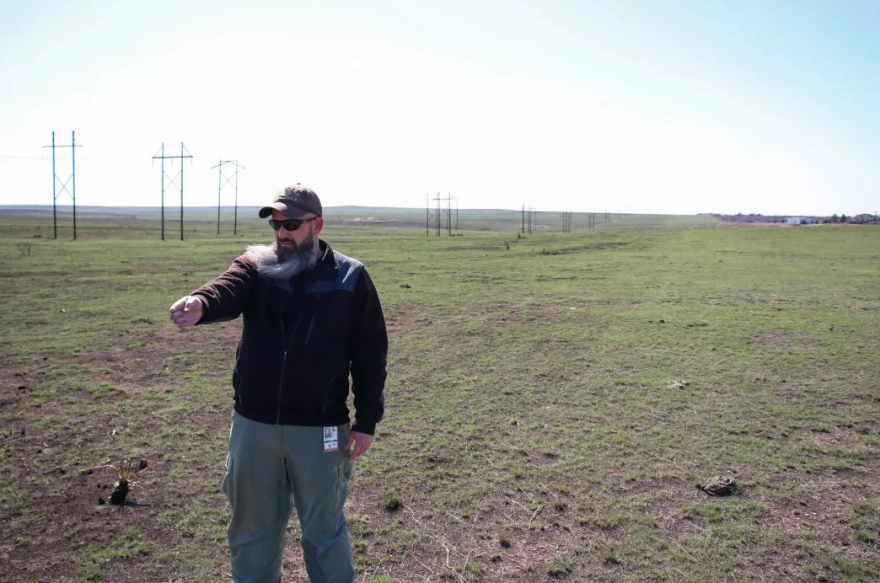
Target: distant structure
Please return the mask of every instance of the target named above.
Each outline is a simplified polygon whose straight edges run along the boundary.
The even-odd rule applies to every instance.
[[[73,211],[73,239],[77,239],[76,206],[75,172],[76,168],[75,161],[76,147],[82,147],[84,146],[75,144],[75,131],[71,132],[71,145],[59,145],[55,143],[55,132],[52,131],[52,144],[43,148],[52,148],[53,195],[53,224],[54,238],[58,239],[57,210],[57,198],[62,192],[66,192],[72,197]],[[70,148],[72,161],[72,173],[67,179],[62,182],[56,171],[56,159],[55,152],[56,148]],[[66,189],[69,182],[71,185],[71,190]],[[60,193],[56,185],[61,184]]]
[[[572,212],[562,212],[562,233],[572,233]]]
[[[878,214],[863,214],[865,213],[854,216],[849,220],[853,223],[860,224],[876,224],[878,221]]]
[[[218,199],[217,222],[217,235],[220,235],[221,201],[221,195],[223,187],[227,185],[233,186],[235,194],[234,227],[234,235],[237,235],[237,211],[238,189],[238,169],[247,169],[243,166],[239,165],[238,160],[223,160],[221,159],[218,164],[211,169],[218,169]],[[223,173],[223,165],[230,164],[235,167],[234,174],[234,181],[228,176]]]
[[[522,234],[533,234],[533,228],[537,230],[537,212],[535,208],[530,206],[527,208],[523,204],[522,217]]]
[[[174,185],[179,190],[180,196],[180,240],[184,241],[184,225],[183,172],[183,163],[184,159],[192,159],[193,157],[185,148],[183,142],[181,142],[181,155],[165,155],[164,142],[153,158],[161,160],[161,172],[162,176],[161,187],[161,240],[165,241],[165,203],[164,205],[166,181],[167,174],[165,170],[165,159],[171,159],[173,165],[173,160],[180,159],[180,171],[169,180],[169,183]],[[178,177],[180,178],[180,185],[175,182]]]
[[[809,225],[813,223],[812,219],[808,217],[789,217],[786,219],[786,223],[792,225]]]
[[[458,231],[458,201],[457,197],[452,197],[449,192],[446,198],[442,198],[439,192],[433,199],[430,199],[430,194],[426,195],[426,236],[430,237],[432,221],[435,226],[436,236],[440,237],[444,218],[447,232],[449,236],[452,236],[453,224],[453,209],[451,203],[454,199],[456,201],[455,216],[454,220],[455,230]],[[431,200],[436,201],[436,208],[432,211]],[[440,206],[443,201],[447,204],[445,209]]]

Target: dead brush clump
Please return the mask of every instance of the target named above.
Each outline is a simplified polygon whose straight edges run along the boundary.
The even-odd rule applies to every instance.
[[[91,469],[111,469],[116,473],[117,480],[113,485],[114,487],[109,500],[111,504],[119,506],[124,506],[128,495],[134,487],[140,485],[134,480],[137,476],[148,468],[148,463],[146,459],[134,460],[124,459],[120,461],[115,465],[110,463],[110,457],[104,463]]]

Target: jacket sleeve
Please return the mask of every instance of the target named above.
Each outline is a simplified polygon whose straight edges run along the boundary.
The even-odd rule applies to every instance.
[[[351,431],[374,435],[376,424],[382,419],[384,412],[384,391],[388,343],[384,316],[376,289],[365,268],[355,284],[354,310],[350,340],[351,374],[353,382],[354,404],[356,419]]]
[[[202,318],[198,321],[199,325],[232,320],[238,317],[245,309],[248,303],[257,275],[256,269],[242,257],[236,259],[226,271],[215,279],[203,285],[190,294],[202,300],[203,308]]]

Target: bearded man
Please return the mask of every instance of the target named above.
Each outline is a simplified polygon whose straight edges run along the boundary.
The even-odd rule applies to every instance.
[[[285,533],[293,505],[296,509],[302,532],[301,544],[306,571],[312,583],[352,583],[355,569],[343,509],[354,460],[370,448],[376,426],[383,416],[387,350],[387,335],[381,304],[372,281],[362,263],[332,250],[319,236],[323,228],[322,205],[315,192],[299,183],[278,193],[272,203],[258,211],[276,233],[274,245],[250,247],[222,275],[174,303],[170,309],[171,320],[181,328],[243,317],[243,328],[233,372],[234,406],[223,489],[233,510],[228,535],[233,579],[237,582],[280,582]],[[350,388],[349,374],[356,418],[352,424],[346,402]]]

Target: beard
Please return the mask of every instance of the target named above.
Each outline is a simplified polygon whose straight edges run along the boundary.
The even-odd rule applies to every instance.
[[[255,264],[260,274],[273,279],[285,280],[311,269],[316,265],[315,248],[315,242],[311,225],[309,225],[309,237],[301,244],[297,244],[293,241],[288,239],[283,241],[292,243],[293,247],[289,248],[279,245],[278,240],[270,245],[256,245],[248,247],[246,254]]]

